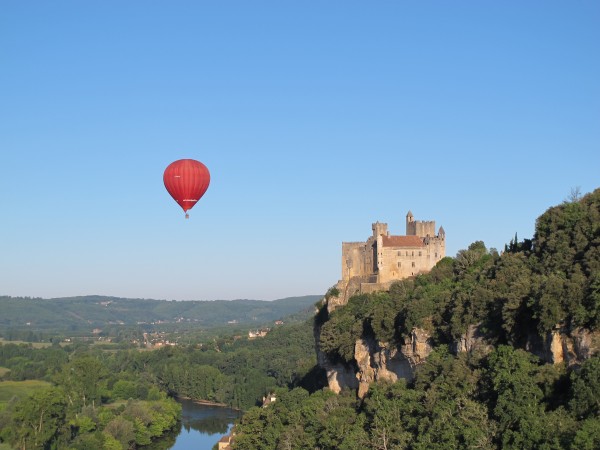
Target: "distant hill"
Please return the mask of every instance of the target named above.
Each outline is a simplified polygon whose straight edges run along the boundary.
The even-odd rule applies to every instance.
[[[204,327],[221,326],[228,323],[248,324],[253,323],[261,324],[313,309],[315,302],[322,296],[316,295],[292,297],[271,301],[250,300],[174,301],[143,299],[134,299],[93,295],[87,296],[47,299],[0,296],[0,334],[3,330],[29,328],[36,331],[51,330],[72,330],[87,329],[109,325],[136,325],[166,323],[189,323]]]

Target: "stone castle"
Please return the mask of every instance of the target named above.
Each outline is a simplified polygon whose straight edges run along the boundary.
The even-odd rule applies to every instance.
[[[372,225],[372,235],[364,242],[342,242],[342,278],[336,286],[340,294],[338,302],[333,303],[345,304],[350,296],[360,293],[366,293],[388,289],[393,282],[430,271],[445,255],[445,233],[442,226],[436,234],[435,229],[435,221],[416,221],[411,211],[406,214],[406,235],[390,235],[387,224],[377,222]]]

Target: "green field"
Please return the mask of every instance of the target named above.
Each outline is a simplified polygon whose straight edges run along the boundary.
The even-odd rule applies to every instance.
[[[33,342],[19,341],[15,340],[13,341],[5,340],[4,338],[0,338],[0,344],[18,344],[16,345],[23,344],[30,345],[34,348],[44,348],[48,347],[52,345],[51,343],[41,342]]]
[[[0,411],[4,409],[5,406],[13,397],[24,398],[28,396],[37,390],[51,385],[50,383],[38,380],[27,380],[25,381],[6,381],[0,382]]]

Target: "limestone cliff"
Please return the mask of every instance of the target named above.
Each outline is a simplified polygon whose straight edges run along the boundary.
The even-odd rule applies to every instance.
[[[533,331],[529,335],[525,345],[525,349],[539,357],[543,362],[554,364],[564,363],[568,366],[578,365],[595,354],[600,353],[600,331],[593,332],[584,328],[577,328],[573,331],[559,325],[543,337]],[[454,342],[452,348],[455,353],[479,351],[487,354],[494,348],[481,332],[479,325],[470,325],[466,333]]]
[[[494,347],[489,343],[481,332],[480,325],[477,325],[469,325],[467,331],[456,340],[451,347],[454,353],[470,352],[479,351],[483,353],[489,353]]]
[[[382,342],[378,342],[369,337],[365,337],[357,341],[355,345],[355,359],[358,369],[355,375],[358,381],[358,397],[362,399],[367,392],[371,383],[377,381],[385,381],[394,382],[401,378],[411,380],[414,376],[414,371],[417,365],[424,361],[432,350],[429,335],[423,330],[415,328],[400,347]]]
[[[316,316],[317,318],[314,330],[314,334],[317,357],[317,363],[321,368],[325,370],[328,385],[331,390],[336,393],[340,393],[344,389],[356,389],[358,386],[357,380],[355,376],[355,368],[351,365],[332,362],[325,352],[321,351],[320,344],[321,325],[318,318],[319,314],[317,312]],[[327,297],[322,301],[327,303]]]
[[[415,368],[426,359],[432,349],[430,336],[424,330],[415,328],[400,346],[384,342],[377,341],[371,336],[363,336],[354,343],[354,360],[348,364],[337,362],[332,362],[325,352],[320,350],[319,345],[320,326],[315,327],[318,363],[326,372],[328,385],[331,390],[338,393],[343,389],[356,389],[359,397],[363,398],[372,382],[379,381],[387,381],[394,382],[401,378],[412,380]]]
[[[563,363],[568,366],[579,365],[586,359],[595,354],[600,353],[600,331],[591,331],[584,328],[577,328],[573,330],[558,325],[543,338],[538,335],[533,333],[529,336],[526,346],[527,350],[537,355],[539,358],[548,363],[557,364]]]
[[[363,336],[354,343],[354,360],[347,364],[331,361],[325,353],[321,351],[317,344],[318,364],[325,369],[329,388],[337,393],[344,389],[355,389],[359,398],[364,398],[371,383],[379,381],[396,382],[400,377],[410,381],[414,376],[416,367],[424,361],[432,351],[431,337],[424,329],[414,328],[401,345],[378,341],[371,336]],[[525,349],[535,354],[545,362],[555,364],[564,363],[570,366],[579,364],[591,356],[600,352],[600,332],[594,332],[581,328],[569,331],[557,326],[553,331],[543,338],[532,332]],[[450,346],[455,353],[468,352],[488,353],[493,350],[493,346],[482,333],[479,325],[470,325],[465,333]],[[315,339],[319,342],[319,326],[315,330]]]

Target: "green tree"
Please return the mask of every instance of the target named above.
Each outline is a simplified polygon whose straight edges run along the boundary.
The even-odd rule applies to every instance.
[[[106,435],[111,437],[120,444],[122,449],[128,449],[135,440],[136,437],[135,432],[134,425],[131,421],[119,416],[110,421],[105,427],[104,432]],[[109,439],[107,440],[111,441],[113,440]]]
[[[600,446],[600,417],[592,417],[585,420],[573,438],[572,444],[570,448],[573,450],[597,450]]]
[[[578,418],[596,417],[600,415],[600,357],[596,356],[585,361],[582,365],[579,371],[573,371],[571,375],[572,385],[571,389],[572,393],[572,398],[569,404],[570,408]]]
[[[411,444],[418,432],[419,424],[426,412],[423,404],[424,392],[408,389],[404,380],[400,380],[393,384],[377,384],[371,387],[364,403],[364,408],[370,433],[370,447],[374,449],[389,449],[393,448],[402,449],[410,448]]]
[[[60,373],[55,376],[57,383],[65,390],[70,405],[77,409],[89,405],[93,407],[100,403],[103,390],[108,374],[102,363],[97,359],[91,356],[82,356],[74,359],[63,367]]]
[[[547,431],[544,426],[545,409],[542,403],[543,393],[536,383],[535,378],[537,366],[535,357],[527,352],[507,346],[500,346],[489,355],[488,362],[488,378],[495,394],[493,405],[493,416],[498,422],[502,449],[525,449],[534,448],[545,440],[545,435]]]
[[[136,383],[132,381],[120,379],[121,380],[117,380],[113,386],[112,393],[114,398],[122,399],[126,400],[130,398],[137,398],[137,392]]]
[[[17,405],[13,417],[13,433],[11,441],[14,446],[23,449],[44,449],[49,447],[58,437],[61,428],[65,425],[66,409],[66,403],[64,394],[61,390],[54,388],[48,388],[37,392]]]

